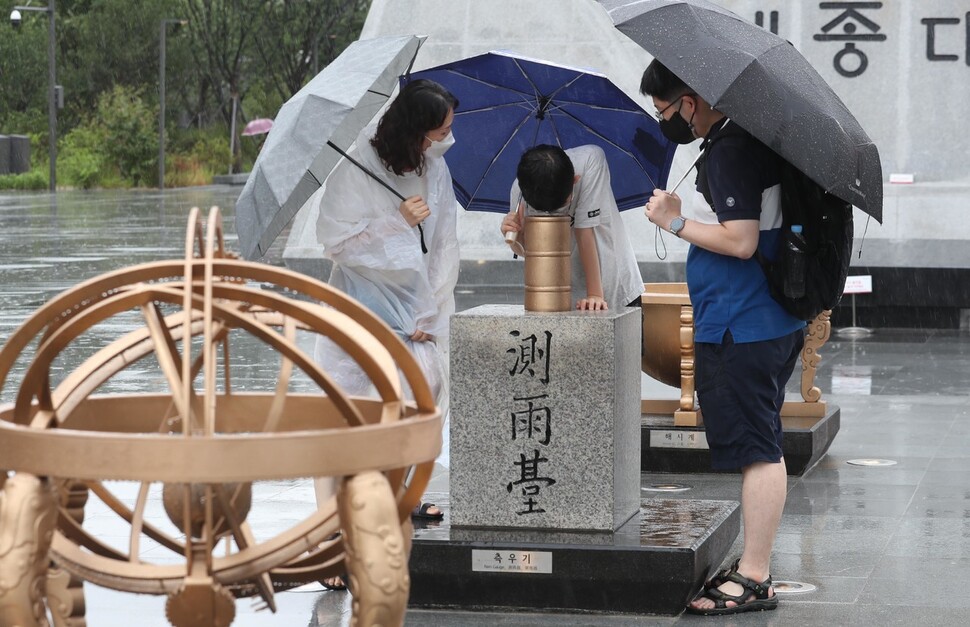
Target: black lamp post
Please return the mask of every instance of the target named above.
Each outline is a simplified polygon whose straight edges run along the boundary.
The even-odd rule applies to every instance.
[[[49,72],[48,101],[49,140],[49,163],[50,167],[49,180],[49,188],[51,192],[56,191],[56,162],[57,150],[56,146],[57,136],[56,89],[55,56],[55,0],[48,0],[48,7],[15,6],[10,16],[11,23],[16,29],[20,26],[22,19],[21,12],[47,12],[49,20],[48,25],[48,50]]]
[[[167,28],[168,24],[184,25],[189,22],[184,19],[163,19],[160,23],[159,56],[159,70],[160,100],[159,123],[159,189],[165,189],[165,128],[166,86],[165,80],[166,68],[166,40]]]

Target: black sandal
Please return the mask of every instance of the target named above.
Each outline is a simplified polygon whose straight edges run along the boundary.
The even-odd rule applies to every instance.
[[[319,582],[326,591],[341,591],[348,590],[348,576],[346,572],[339,575],[319,580]],[[325,541],[332,541],[341,537],[341,532],[337,531],[325,539]],[[310,550],[311,553],[318,551],[319,547],[314,546]],[[332,584],[327,582],[329,581],[327,580],[339,582]]]
[[[443,511],[439,510],[436,514],[429,513],[429,509],[438,507],[434,503],[426,502],[422,502],[412,510],[411,515],[412,519],[439,520],[443,519],[444,515]]]
[[[318,581],[324,589],[328,591],[344,591],[348,589],[346,582],[347,580],[347,575],[345,574]],[[333,584],[327,583],[328,580],[340,582]]]
[[[740,559],[739,557],[732,565],[731,567],[723,569],[710,578],[704,585],[705,589],[713,587],[716,588],[720,587],[725,582],[729,581],[728,577],[730,573],[738,571]]]
[[[763,611],[776,609],[778,605],[778,594],[768,597],[772,583],[770,575],[764,582],[759,583],[740,575],[737,570],[739,565],[739,560],[734,563],[731,569],[724,570],[715,575],[705,587],[704,591],[700,598],[707,598],[715,602],[714,608],[698,608],[688,605],[686,609],[688,613],[708,616],[717,615],[728,615],[751,611]],[[727,582],[733,582],[741,585],[744,590],[737,596],[724,593],[717,587]],[[733,602],[735,606],[728,606],[727,602]]]

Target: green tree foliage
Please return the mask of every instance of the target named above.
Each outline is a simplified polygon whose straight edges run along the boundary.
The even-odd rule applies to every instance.
[[[0,24],[0,134],[25,134],[30,131],[47,130],[47,96],[48,74],[47,56],[48,34],[46,21],[33,16],[27,16],[19,30],[13,30],[6,18],[10,10],[4,10]]]
[[[275,69],[264,77],[284,100],[296,93],[313,75],[314,70],[322,69],[358,35],[370,0],[320,0],[313,2],[302,0],[281,0],[270,5],[255,35],[255,46],[264,67]]]
[[[83,112],[92,110],[101,94],[118,85],[132,87],[156,100],[158,96],[160,24],[162,18],[178,17],[178,0],[87,0],[70,4],[64,8],[64,17],[59,19],[59,79],[72,106],[65,114],[65,122],[69,125],[79,122]],[[192,64],[185,45],[174,37],[169,37],[167,68],[170,75],[177,76],[191,71]]]
[[[59,173],[59,178],[68,184],[84,189],[88,189],[99,186],[103,186],[107,172],[106,158],[100,150],[105,138],[101,128],[97,125],[89,122],[78,126],[71,130],[60,142]]]
[[[224,174],[226,170],[229,148],[228,134],[223,127],[216,127],[215,132],[211,129],[201,130],[191,128],[180,131],[173,139],[170,149],[172,155],[167,159],[166,180],[166,187],[180,187],[210,184],[215,174]]]
[[[49,181],[45,173],[36,170],[32,170],[22,174],[0,176],[0,190],[29,190],[34,191],[47,189]]]
[[[204,77],[216,90],[216,97],[225,111],[226,120],[230,122],[232,97],[244,97],[248,82],[246,78],[257,69],[248,53],[251,49],[255,32],[266,14],[271,3],[264,0],[183,0],[184,10],[188,18],[194,55]]]
[[[157,112],[147,105],[135,89],[119,85],[99,96],[95,113],[69,132],[62,141],[60,148],[62,172],[69,183],[84,188],[103,185],[108,182],[139,186],[154,183],[157,169],[157,143],[156,126]]]
[[[109,162],[118,168],[120,174],[124,179],[132,181],[136,186],[148,184],[155,178],[154,173],[157,166],[157,143],[156,128],[157,112],[148,106],[134,89],[117,86],[110,91],[104,93],[98,98],[97,111],[97,123],[103,127],[107,141],[104,150]]]
[[[238,136],[247,120],[257,117],[274,117],[279,107],[358,36],[371,0],[58,0],[56,22],[57,83],[64,86],[65,108],[58,111],[59,167],[65,170],[63,181],[82,187],[123,183],[144,185],[154,183],[158,152],[159,44],[162,19],[185,19],[190,22],[180,30],[172,24],[166,30],[166,113],[169,159],[177,157],[196,174],[178,179],[195,181],[205,173],[228,171],[233,106],[236,102],[235,170],[252,160],[258,140]],[[6,20],[0,21],[0,134],[29,134],[44,145],[47,134],[47,21],[42,13],[25,14],[22,27],[15,32]],[[9,15],[10,8],[24,0],[0,0],[0,16]]]
[[[184,0],[184,7],[188,16],[194,52],[197,63],[213,91],[226,121],[238,138],[239,130],[234,127],[239,113],[239,104],[245,96],[249,84],[248,77],[254,74],[255,65],[247,52],[251,51],[255,32],[268,13],[272,3],[264,0]],[[238,141],[234,141],[233,162],[238,171],[239,161]]]

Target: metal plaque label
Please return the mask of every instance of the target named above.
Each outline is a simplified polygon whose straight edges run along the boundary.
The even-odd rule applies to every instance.
[[[701,449],[707,449],[709,448],[706,438],[706,433],[699,431],[667,430],[650,430],[650,448]]]
[[[519,573],[538,574],[552,574],[552,553],[544,551],[488,550],[480,550],[472,549],[472,571],[477,572]]]

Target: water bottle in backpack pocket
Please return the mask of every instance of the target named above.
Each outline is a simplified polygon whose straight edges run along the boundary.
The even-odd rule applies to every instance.
[[[789,232],[785,234],[785,244],[783,253],[785,273],[783,287],[785,298],[798,299],[805,296],[806,286],[806,265],[807,243],[802,232],[802,224],[793,224]]]

